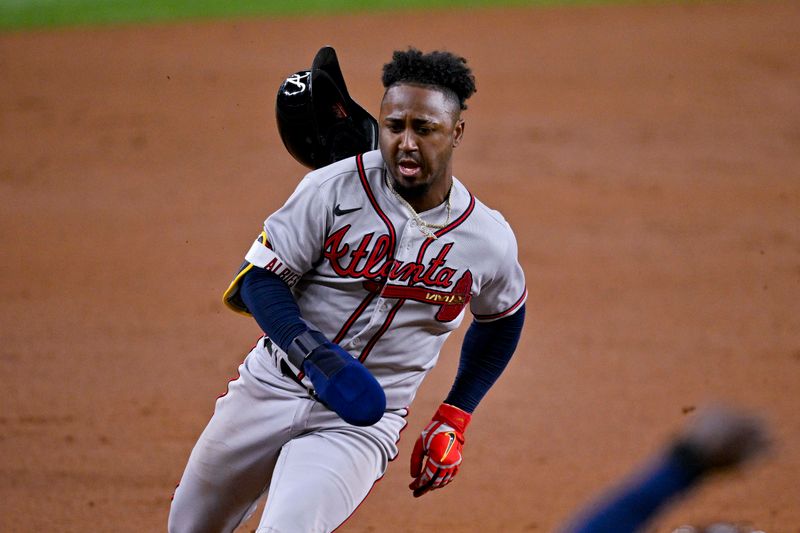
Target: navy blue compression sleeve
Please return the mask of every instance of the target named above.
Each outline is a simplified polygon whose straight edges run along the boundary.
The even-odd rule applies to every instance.
[[[272,272],[259,268],[254,268],[246,273],[241,283],[241,294],[242,300],[261,328],[282,350],[287,351],[292,340],[309,329],[308,325],[302,320],[299,308],[288,285]]]
[[[357,359],[337,345],[330,342],[319,332],[311,330],[301,316],[299,308],[289,287],[275,274],[260,268],[250,270],[245,274],[240,288],[242,300],[261,328],[287,355],[291,362],[294,353],[296,366],[301,367],[313,385],[315,398],[334,411],[346,422],[358,426],[371,426],[383,417],[386,406],[386,397],[381,385]],[[298,337],[307,333],[309,337],[298,341]]]
[[[525,304],[515,314],[492,322],[482,322],[473,321],[465,335],[462,347],[457,375],[445,402],[471,414],[484,396],[499,377],[512,357],[521,335],[525,316]]]
[[[574,524],[566,529],[563,533],[634,533],[640,530],[658,510],[674,497],[692,487],[703,476],[703,469],[690,450],[677,446],[652,465],[583,513]]]

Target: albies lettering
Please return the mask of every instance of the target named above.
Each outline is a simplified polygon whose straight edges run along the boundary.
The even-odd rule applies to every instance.
[[[294,271],[284,263],[284,261],[272,250],[266,237],[266,233],[262,232],[252,245],[245,257],[246,261],[257,267],[263,268],[277,274],[287,285],[291,287],[295,285],[301,277],[300,273]]]
[[[273,257],[264,267],[265,269],[277,274],[279,278],[285,282],[289,287],[293,287],[301,277],[300,275],[294,272],[283,264],[277,257]]]

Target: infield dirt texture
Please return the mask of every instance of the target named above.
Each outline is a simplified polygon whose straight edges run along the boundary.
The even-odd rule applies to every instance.
[[[462,335],[450,338],[439,365],[422,387],[400,444],[401,454],[342,532],[551,532],[583,503],[646,459],[699,407],[717,399],[763,413],[773,425],[778,443],[771,457],[740,473],[716,478],[658,519],[655,531],[669,531],[681,523],[718,519],[749,521],[769,533],[800,532],[800,2],[786,2],[516,9],[297,18],[0,34],[0,234],[3,258],[0,262],[0,530],[4,532],[163,532],[171,494],[216,399],[259,334],[256,323],[223,309],[220,299],[265,216],[281,205],[305,171],[285,152],[274,125],[274,96],[284,76],[308,66],[319,45],[335,45],[353,98],[377,115],[381,67],[396,47],[445,48],[467,56],[477,76],[478,92],[469,103],[465,141],[456,151],[455,172],[480,199],[503,212],[516,230],[530,293],[525,333],[511,365],[479,408],[468,433],[464,464],[455,484],[416,501],[407,488],[409,454],[415,438],[451,385]]]

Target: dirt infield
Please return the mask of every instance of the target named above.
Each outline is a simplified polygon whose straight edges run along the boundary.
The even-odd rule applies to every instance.
[[[715,519],[749,521],[770,533],[800,532],[800,31],[800,3],[786,1],[681,6],[490,10],[398,16],[393,14],[1,34],[0,39],[0,234],[2,238],[0,356],[0,532],[164,531],[170,496],[191,448],[237,365],[259,333],[255,323],[225,310],[219,300],[265,216],[281,204],[303,172],[280,145],[272,113],[274,93],[284,76],[305,66],[322,43],[336,45],[354,98],[375,114],[380,96],[379,70],[396,47],[445,48],[466,55],[477,74],[478,92],[469,105],[465,142],[456,152],[455,172],[477,196],[506,215],[516,230],[529,287],[528,318],[520,347],[508,370],[475,413],[458,481],[444,490],[415,501],[407,490],[409,449],[452,381],[461,335],[449,339],[441,361],[420,391],[400,445],[402,454],[342,531],[550,532],[587,499],[640,463],[698,407],[717,400],[761,411],[773,424],[778,444],[771,458],[740,474],[717,478],[660,518],[655,531],[668,531],[682,523]]]

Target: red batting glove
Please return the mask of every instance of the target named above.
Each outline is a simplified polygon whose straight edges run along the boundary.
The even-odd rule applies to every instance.
[[[464,433],[472,415],[449,404],[442,403],[428,425],[422,432],[416,442],[411,456],[410,471],[411,476],[415,478],[409,486],[413,491],[414,497],[419,497],[429,491],[443,487],[452,481],[458,470],[462,459],[462,447],[465,441]]]

